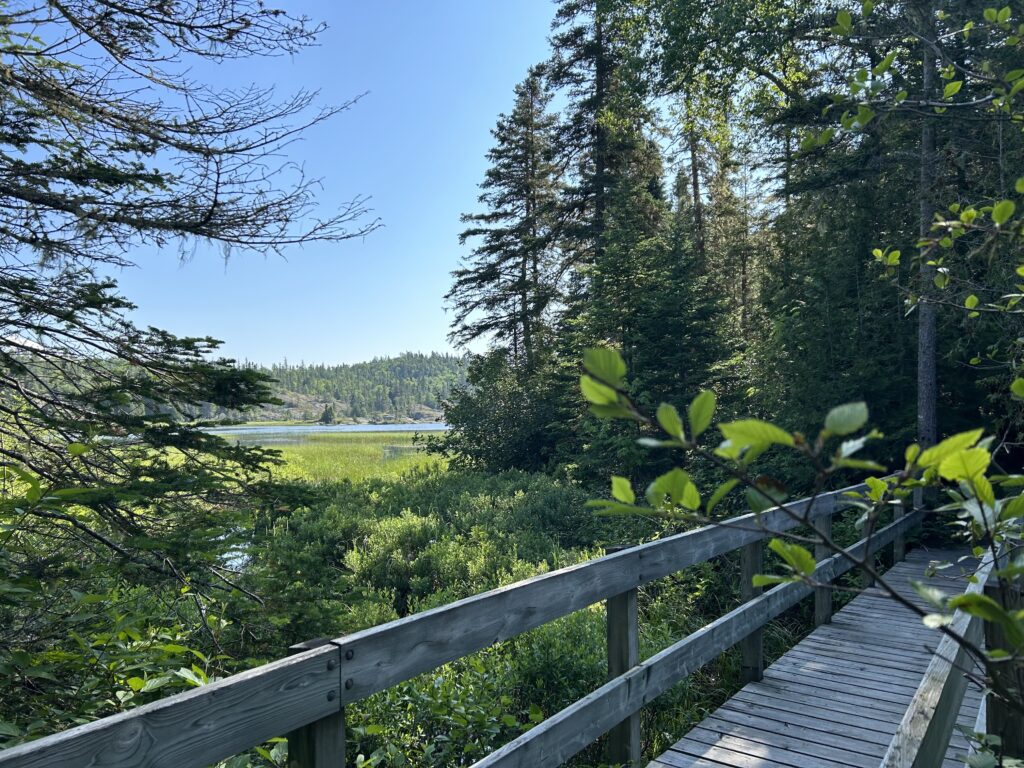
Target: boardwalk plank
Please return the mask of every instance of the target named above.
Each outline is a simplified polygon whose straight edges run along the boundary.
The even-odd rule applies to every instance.
[[[833,765],[851,768],[876,768],[886,752],[930,664],[941,634],[924,626],[915,611],[876,591],[860,594],[770,666],[761,682],[748,684],[651,764],[650,768],[820,768]],[[921,610],[932,610],[914,591],[910,581],[918,580],[952,594],[963,592],[964,584],[942,575],[923,577],[928,561],[956,559],[954,552],[916,552],[885,574],[886,582]],[[940,768],[961,768],[969,746],[966,738],[957,732],[951,740]],[[980,704],[980,692],[968,689],[956,721],[973,727]]]

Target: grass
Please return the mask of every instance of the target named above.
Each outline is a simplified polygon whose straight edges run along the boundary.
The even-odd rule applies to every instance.
[[[356,481],[372,477],[397,475],[412,469],[445,465],[444,460],[416,450],[413,444],[414,431],[404,432],[358,432],[309,435],[300,442],[271,446],[280,450],[287,463],[277,471],[281,476],[304,479],[314,482],[337,482],[345,479]]]

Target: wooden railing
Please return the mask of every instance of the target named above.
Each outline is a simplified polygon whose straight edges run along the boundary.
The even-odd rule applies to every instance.
[[[746,678],[759,679],[763,665],[761,633],[768,622],[816,590],[804,583],[789,583],[764,592],[745,585],[741,606],[640,663],[638,656],[637,587],[740,548],[744,583],[761,568],[762,541],[797,526],[810,506],[811,518],[825,527],[842,504],[844,494],[858,486],[787,504],[787,511],[775,508],[611,553],[591,561],[555,571],[308,648],[299,648],[295,655],[166,699],[0,752],[0,768],[74,766],[200,768],[239,753],[280,735],[288,734],[291,767],[308,768],[343,765],[345,752],[344,706],[406,680],[603,600],[607,601],[609,682],[482,759],[476,766],[557,766],[610,730],[610,759],[633,764],[640,758],[639,710],[660,694],[732,646],[741,643]],[[857,557],[891,544],[901,560],[905,533],[919,522],[921,511],[897,512],[892,522],[846,550]],[[854,566],[844,555],[820,556],[814,578],[825,585]],[[815,597],[816,621],[827,621],[831,613],[831,590],[822,586]]]

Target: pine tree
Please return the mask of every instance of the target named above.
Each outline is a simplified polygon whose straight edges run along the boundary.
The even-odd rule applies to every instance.
[[[493,344],[507,346],[511,365],[527,375],[536,367],[539,347],[545,343],[544,314],[556,295],[552,225],[558,191],[553,142],[554,118],[545,111],[551,95],[545,91],[540,71],[536,69],[515,89],[515,104],[510,114],[500,116],[493,132],[496,144],[487,157],[490,162],[479,199],[485,211],[462,216],[463,222],[472,225],[460,235],[460,243],[478,242],[464,267],[453,273],[454,283],[446,297],[456,309],[450,339],[461,345],[486,336]]]

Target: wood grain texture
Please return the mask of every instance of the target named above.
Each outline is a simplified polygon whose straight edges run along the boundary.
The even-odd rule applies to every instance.
[[[624,550],[584,563],[545,574],[341,638],[333,642],[342,650],[345,685],[341,693],[345,703],[353,702],[405,680],[608,598],[762,539],[772,534],[792,529],[800,522],[777,507],[758,514],[749,514]],[[842,494],[865,489],[860,485],[821,495],[814,501],[811,518],[832,514],[841,504]],[[789,503],[789,513],[802,514],[811,502],[810,498]]]
[[[942,635],[924,626],[915,614],[871,592],[860,595],[836,613],[833,622],[819,627],[766,670],[763,682],[748,684],[648,767],[709,765],[745,768],[843,766],[850,768],[879,768],[934,661],[933,652]],[[937,733],[944,730],[947,736],[911,765],[962,768],[956,757],[967,753],[969,746],[961,735],[948,736],[954,719],[969,725],[976,722],[981,701],[979,693],[969,689],[959,703],[958,692],[953,689],[930,728]],[[911,579],[934,580],[923,577],[929,557],[917,551],[885,573],[885,581],[903,595],[912,595]],[[872,548],[888,545],[909,526],[899,525],[878,531]],[[962,592],[966,582],[961,581],[955,590],[947,583],[946,590]],[[881,629],[875,620],[880,613],[886,617]],[[897,644],[891,642],[895,631],[900,632]]]
[[[638,597],[637,590],[630,591],[607,599],[606,624],[608,663],[608,679],[614,679],[639,663],[639,642]],[[607,755],[609,763],[633,767],[639,765],[641,758],[641,723],[638,711],[611,728],[608,736]]]
[[[729,613],[665,649],[561,711],[475,764],[474,768],[508,768],[557,766],[591,743],[622,719],[623,714],[637,711],[669,688],[767,622],[812,593],[812,587],[802,582],[781,585],[743,604]],[[814,576],[814,581],[831,581],[854,566],[842,553],[818,563]],[[891,542],[896,533],[917,522],[920,515],[915,514],[881,529],[873,536],[875,546],[882,546]],[[863,540],[847,550],[855,557],[863,557],[869,543]]]
[[[752,581],[755,575],[763,572],[763,543],[759,541],[745,545],[741,550],[741,600],[748,601],[763,593],[763,588],[753,586]],[[763,627],[759,627],[741,641],[740,646],[742,662],[742,676],[744,682],[752,682],[762,679],[764,664],[764,652]]]
[[[272,738],[339,712],[338,650],[332,646],[314,649],[124,713],[0,752],[0,765],[4,768],[48,768],[86,766],[114,768],[200,768],[236,754]]]
[[[924,768],[938,763],[946,753],[957,714],[959,713],[966,688],[966,679],[961,671],[970,666],[967,654],[953,637],[943,636],[907,709],[881,763],[881,768]],[[954,632],[977,642],[981,636],[981,620],[958,610],[950,627]],[[982,591],[993,565],[990,555],[980,565],[976,581],[967,586],[966,593],[978,593]]]

